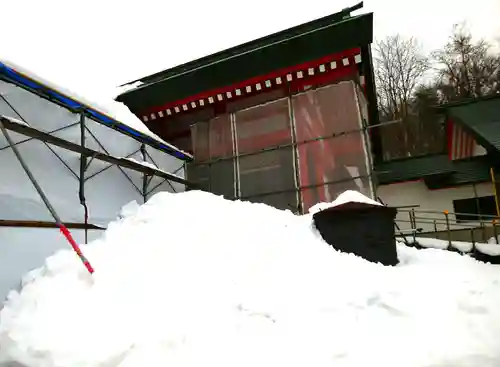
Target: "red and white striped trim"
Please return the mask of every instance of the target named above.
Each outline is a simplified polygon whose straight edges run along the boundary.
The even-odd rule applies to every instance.
[[[291,83],[298,79],[302,80],[319,74],[337,70],[362,62],[361,54],[358,53],[354,55],[333,60],[329,62],[319,64],[314,67],[308,67],[303,70],[294,70],[283,75],[263,80],[235,88],[230,87],[224,91],[219,91],[214,95],[194,100],[177,105],[170,106],[164,109],[142,115],[142,120],[146,122],[161,118],[166,117],[190,110],[195,110],[201,107],[218,102],[228,101],[246,95],[265,91],[267,89],[286,83]],[[364,87],[365,80],[364,76],[360,74],[360,84]]]
[[[449,128],[448,139],[450,139],[448,144],[449,150],[449,156],[450,160],[456,160],[470,158],[474,156],[477,150],[476,148],[477,144],[473,136],[465,130],[458,124],[449,121]]]

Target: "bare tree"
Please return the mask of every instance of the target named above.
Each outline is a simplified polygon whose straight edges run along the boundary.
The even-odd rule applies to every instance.
[[[394,35],[376,43],[374,57],[376,85],[381,115],[382,118],[391,119],[406,118],[410,113],[409,108],[412,97],[417,87],[421,82],[424,75],[429,69],[429,63],[428,59],[421,51],[419,44],[415,38],[405,38],[399,35]]]
[[[446,102],[468,98],[475,98],[494,93],[500,92],[500,56],[492,51],[492,46],[483,39],[474,42],[470,33],[464,23],[454,26],[453,33],[444,48],[433,52],[432,56],[438,65],[438,90],[442,102]]]

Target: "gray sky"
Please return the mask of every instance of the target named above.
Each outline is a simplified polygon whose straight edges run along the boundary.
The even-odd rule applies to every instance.
[[[7,31],[0,44],[0,55],[20,64],[55,82],[89,98],[97,99],[114,94],[115,86],[146,75],[270,33],[338,11],[355,3],[359,0],[308,0],[303,3],[286,0],[258,0],[246,1],[214,0],[210,1],[112,0],[88,0],[76,2],[69,0],[1,0],[2,4],[2,29]],[[474,35],[494,41],[500,37],[500,0],[477,0],[473,2],[452,0],[421,0],[412,2],[389,0],[365,0],[363,12],[371,11],[375,12],[375,38],[397,33],[418,37],[426,51],[440,47],[446,40],[454,23],[466,20]],[[9,10],[13,16],[5,16]]]

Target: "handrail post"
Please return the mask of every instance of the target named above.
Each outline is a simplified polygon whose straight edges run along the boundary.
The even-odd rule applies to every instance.
[[[484,243],[486,243],[487,242],[487,238],[486,225],[484,225],[484,222],[481,217],[480,221],[481,220],[482,237]]]
[[[443,211],[443,213],[445,216],[446,226],[448,241],[448,246],[451,247],[451,234],[449,222],[449,214],[448,210]]]
[[[493,230],[495,241],[496,244],[499,244],[498,236],[497,225],[497,219],[492,220]]]

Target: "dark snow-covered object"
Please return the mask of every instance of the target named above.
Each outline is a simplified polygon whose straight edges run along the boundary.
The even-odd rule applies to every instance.
[[[394,226],[394,220],[397,209],[384,206],[355,191],[346,191],[337,198],[333,203],[327,204],[323,203],[313,210],[313,219],[316,227],[325,241],[338,250],[348,253],[352,253],[369,261],[386,265],[396,265],[398,261],[396,246]]]

